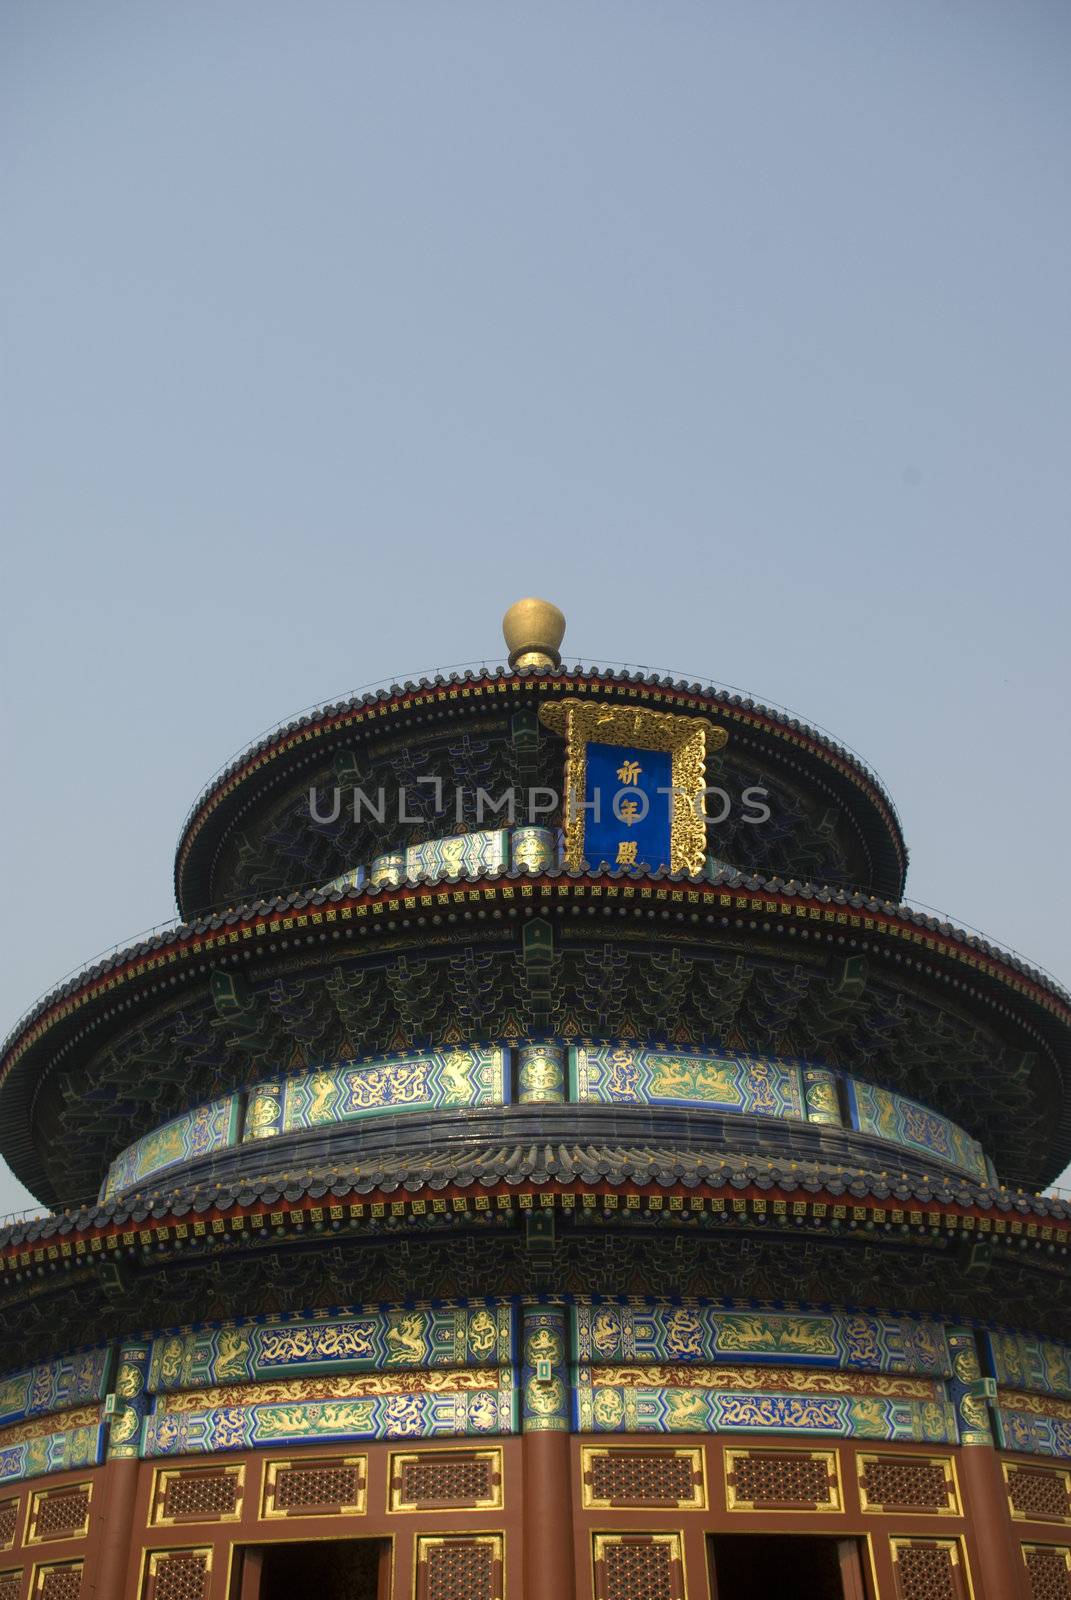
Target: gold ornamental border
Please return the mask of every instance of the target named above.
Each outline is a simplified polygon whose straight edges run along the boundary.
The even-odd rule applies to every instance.
[[[707,1485],[704,1454],[701,1449],[693,1447],[666,1447],[652,1441],[642,1444],[581,1446],[581,1480],[583,1509],[652,1511],[675,1510],[704,1511],[708,1509]],[[671,1502],[660,1502],[603,1498],[596,1495],[591,1484],[592,1469],[596,1458],[625,1456],[629,1454],[687,1459],[691,1465],[693,1494],[690,1499]]]
[[[299,1521],[304,1517],[356,1516],[366,1514],[367,1508],[369,1463],[367,1453],[326,1456],[319,1452],[306,1455],[272,1456],[263,1463],[259,1516],[260,1520],[274,1520]],[[329,1508],[276,1508],[275,1499],[280,1474],[292,1470],[316,1471],[325,1468],[353,1468],[358,1476],[356,1499]]]
[[[779,1514],[800,1514],[843,1513],[845,1508],[838,1449],[807,1450],[796,1447],[729,1447],[725,1448],[723,1459],[726,1503],[728,1511],[775,1511]],[[829,1497],[826,1502],[795,1503],[777,1499],[748,1500],[738,1495],[734,1475],[738,1463],[747,1460],[784,1459],[794,1457],[819,1463],[826,1468]]]
[[[584,863],[587,744],[595,742],[670,753],[671,759],[672,802],[670,871],[696,874],[702,871],[706,859],[705,768],[706,754],[723,748],[729,737],[725,729],[709,720],[640,708],[562,698],[542,703],[538,714],[544,725],[565,739],[564,802],[565,864],[570,870],[581,871]]]
[[[205,1466],[157,1467],[154,1471],[149,1506],[148,1528],[189,1526],[193,1524],[231,1523],[241,1521],[245,1488],[245,1463],[225,1466]],[[189,1482],[196,1478],[204,1480],[226,1478],[235,1484],[235,1508],[229,1512],[198,1512],[167,1515],[165,1510],[168,1487],[174,1482],[181,1479]]]
[[[503,1453],[501,1447],[471,1448],[461,1439],[450,1445],[434,1446],[411,1451],[391,1451],[388,1462],[387,1485],[387,1511],[403,1515],[418,1515],[442,1513],[455,1514],[460,1511],[502,1510],[505,1499]],[[414,1461],[441,1460],[447,1457],[462,1458],[468,1461],[475,1459],[488,1462],[491,1470],[492,1488],[489,1496],[441,1504],[405,1500],[402,1495],[402,1473],[406,1464]]]
[[[963,1514],[958,1478],[954,1457],[943,1455],[921,1455],[892,1451],[858,1452],[855,1458],[858,1491],[861,1511],[869,1515],[927,1516],[960,1518]],[[912,1506],[904,1504],[887,1505],[871,1497],[864,1482],[869,1465],[901,1464],[937,1467],[943,1471],[947,1498],[945,1506]]]

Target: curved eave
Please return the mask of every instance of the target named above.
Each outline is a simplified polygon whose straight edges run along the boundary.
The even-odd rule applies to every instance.
[[[512,872],[350,894],[295,894],[182,925],[92,967],[40,1002],[4,1045],[0,1060],[0,1149],[19,1179],[47,1204],[57,1199],[31,1135],[33,1099],[44,1073],[76,1064],[78,1048],[99,1048],[110,1032],[126,1026],[142,1008],[155,1004],[220,966],[240,963],[257,950],[269,954],[296,946],[346,942],[351,949],[373,948],[380,934],[441,922],[465,924],[480,917],[529,916],[566,903],[590,913],[661,922],[693,923],[699,938],[704,928],[760,930],[769,937],[844,945],[896,962],[900,968],[1010,1018],[1045,1049],[1060,1077],[1059,1111],[1052,1144],[1033,1180],[1039,1187],[1053,1179],[1071,1159],[1071,998],[1043,975],[985,942],[895,903],[778,880],[721,872],[711,882],[661,872],[651,876],[619,871],[591,875],[557,871],[534,875]]]
[[[190,811],[177,847],[174,876],[176,901],[183,916],[210,904],[212,874],[218,850],[232,822],[270,787],[331,754],[336,746],[381,726],[388,717],[396,729],[426,719],[429,714],[451,715],[488,706],[591,694],[666,711],[714,717],[770,759],[796,761],[837,799],[854,822],[861,845],[871,864],[871,887],[874,893],[897,898],[904,892],[908,854],[893,804],[872,773],[853,754],[796,720],[740,696],[651,675],[604,672],[511,671],[501,669],[415,682],[325,708],[288,724],[252,746],[208,786]]]
[[[495,1225],[533,1208],[553,1207],[576,1216],[628,1223],[691,1221],[703,1215],[716,1229],[761,1229],[764,1235],[857,1237],[861,1245],[914,1239],[949,1244],[984,1242],[1066,1275],[1071,1244],[1071,1209],[1059,1201],[989,1189],[959,1180],[894,1182],[885,1174],[791,1171],[773,1162],[755,1163],[707,1153],[526,1146],[516,1150],[500,1147],[469,1166],[379,1180],[373,1175],[320,1176],[291,1182],[249,1183],[236,1192],[210,1188],[148,1203],[135,1198],[7,1229],[0,1233],[0,1293],[18,1294],[22,1282],[39,1289],[42,1275],[86,1270],[122,1256],[160,1263],[161,1253],[188,1250],[216,1255],[287,1242],[331,1246],[333,1236],[353,1232],[387,1235],[469,1224]]]

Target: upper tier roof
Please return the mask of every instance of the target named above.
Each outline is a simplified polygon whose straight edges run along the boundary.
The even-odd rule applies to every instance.
[[[463,718],[485,718],[492,712],[516,713],[563,696],[591,696],[629,705],[717,719],[730,733],[725,757],[748,773],[770,773],[811,804],[818,818],[832,817],[846,865],[839,873],[792,856],[795,840],[787,839],[780,859],[752,859],[736,863],[757,870],[843,883],[897,901],[903,893],[908,856],[896,810],[879,780],[855,754],[791,716],[724,689],[648,674],[606,668],[514,669],[499,667],[399,684],[315,709],[259,739],[209,783],[188,814],[175,855],[175,895],[184,917],[266,890],[267,884],[246,882],[224,858],[237,833],[252,830],[280,801],[287,787],[321,781],[338,751],[404,735],[421,740],[444,735]],[[275,891],[303,887],[300,872],[270,885]],[[353,862],[343,861],[320,874],[320,882]]]
[[[594,1030],[607,1003],[603,973],[608,951],[621,953],[623,995],[642,977],[637,968],[674,949],[712,977],[719,1003],[729,1007],[720,1026],[743,1034],[745,1047],[781,1049],[785,1033],[799,1032],[795,1055],[822,1053],[832,1025],[851,1062],[866,1045],[878,1076],[962,1123],[987,1148],[1002,1176],[1036,1186],[1053,1180],[1071,1154],[1071,1001],[1051,980],[988,944],[914,910],[860,895],[724,871],[707,881],[666,873],[509,870],[426,884],[298,893],[179,926],[97,964],[38,1002],[0,1052],[0,1124],[3,1153],[21,1180],[49,1202],[95,1189],[110,1157],[175,1111],[209,1098],[217,1071],[212,973],[230,971],[250,973],[250,1004],[271,1023],[277,1001],[286,1007],[284,1034],[308,1031],[311,1052],[350,1003],[332,988],[341,965],[353,968],[373,1009],[368,1026],[395,1025],[401,1014],[372,973],[387,963],[444,961],[465,944],[514,973],[518,930],[530,914],[556,919],[573,976],[566,1003],[582,1032]],[[859,954],[873,962],[871,979],[847,1006],[838,986],[844,959]],[[515,1032],[515,1003],[505,991],[483,1020],[489,1038]],[[737,962],[771,971],[773,988],[730,982]],[[410,1031],[425,1032],[411,983],[404,996]],[[252,1029],[252,1067],[278,1053]],[[129,1068],[108,1054],[112,1040],[137,1045]],[[657,971],[644,978],[649,1003],[658,1009]],[[686,988],[675,1003],[680,1023],[691,1001]],[[676,1022],[668,1014],[649,1023],[657,1034]],[[696,1013],[696,1038],[711,1026]],[[424,995],[430,1004],[440,988],[432,981]],[[240,1059],[233,1067],[236,1083],[247,1070]],[[279,980],[296,989],[272,996]],[[468,995],[467,967],[456,980]],[[730,962],[723,982],[715,962]]]

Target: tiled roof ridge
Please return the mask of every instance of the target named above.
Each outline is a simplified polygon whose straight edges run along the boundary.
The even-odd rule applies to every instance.
[[[325,703],[273,728],[248,745],[209,780],[191,806],[183,823],[176,855],[177,872],[181,868],[203,812],[218,792],[275,748],[322,725],[336,723],[358,712],[405,702],[407,697],[445,690],[458,690],[489,682],[545,683],[549,689],[580,681],[623,685],[698,699],[711,705],[746,712],[789,731],[839,760],[871,788],[886,812],[902,867],[907,865],[907,849],[895,804],[875,771],[860,757],[830,735],[783,710],[736,691],[638,669],[631,671],[593,665],[587,668],[512,668],[499,664],[493,667],[425,676]]]
[[[35,1246],[185,1220],[219,1219],[264,1208],[284,1218],[312,1202],[413,1202],[443,1194],[508,1190],[514,1197],[550,1188],[705,1191],[708,1196],[727,1191],[757,1199],[835,1203],[872,1210],[923,1211],[929,1216],[1041,1220],[1056,1224],[1061,1238],[1071,1244],[1071,1204],[1061,1199],[972,1181],[957,1175],[936,1176],[824,1166],[821,1162],[763,1160],[747,1154],[690,1148],[536,1141],[503,1145],[500,1141],[474,1145],[470,1151],[421,1152],[409,1165],[402,1154],[392,1164],[382,1158],[367,1166],[277,1173],[257,1179],[238,1176],[227,1184],[206,1183],[168,1192],[136,1193],[0,1228],[0,1253],[24,1251]]]
[[[259,918],[339,905],[351,901],[396,899],[409,893],[427,894],[457,886],[544,879],[590,885],[605,883],[671,885],[709,891],[720,888],[781,895],[797,901],[867,913],[924,930],[1000,964],[1048,994],[1066,1008],[1071,1023],[1071,994],[1048,974],[989,941],[909,905],[827,885],[720,868],[709,877],[659,869],[652,871],[603,866],[596,872],[583,872],[564,867],[542,868],[531,872],[522,868],[494,869],[396,886],[365,887],[358,893],[337,890],[297,890],[283,896],[267,897],[173,925],[147,939],[115,951],[50,990],[31,1007],[0,1046],[0,1082],[7,1071],[9,1057],[22,1036],[47,1012],[95,982],[161,950]]]

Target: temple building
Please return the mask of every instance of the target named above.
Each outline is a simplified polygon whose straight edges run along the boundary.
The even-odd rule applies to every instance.
[[[562,665],[562,613],[531,599],[506,613],[508,665],[405,683],[318,709],[261,739],[206,787],[184,823],[174,866],[179,922],[69,979],[25,1013],[0,1054],[0,1152],[49,1213],[0,1234],[0,1600],[990,1600],[1071,1600],[1071,1207],[1040,1193],[1071,1160],[1071,997],[1013,955],[902,903],[908,855],[893,802],[868,767],[825,735],[736,693],[640,672]]]

